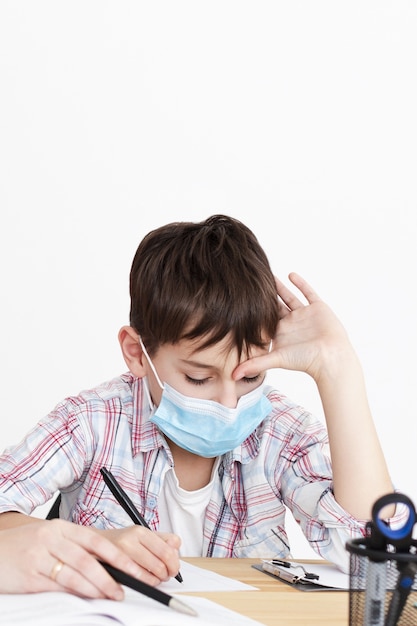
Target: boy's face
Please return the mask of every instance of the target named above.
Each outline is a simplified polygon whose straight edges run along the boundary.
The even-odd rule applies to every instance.
[[[229,408],[235,408],[240,397],[258,387],[264,381],[265,371],[259,372],[256,377],[234,380],[232,375],[236,367],[247,358],[264,354],[268,351],[254,346],[247,355],[243,354],[239,362],[236,349],[230,350],[228,336],[221,342],[201,350],[197,349],[195,341],[184,340],[175,344],[163,344],[151,358],[157,373],[162,383],[166,382],[176,390],[187,396],[215,401]],[[158,406],[163,392],[145,357],[143,362],[153,402]]]

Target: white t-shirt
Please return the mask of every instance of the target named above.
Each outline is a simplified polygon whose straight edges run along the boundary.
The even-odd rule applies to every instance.
[[[193,491],[184,490],[179,485],[177,477],[173,468],[168,469],[163,480],[160,494],[158,507],[160,520],[160,532],[172,532],[181,537],[180,556],[185,557],[202,556],[203,534],[203,528],[206,509],[209,502],[220,459],[218,457],[214,464],[210,481],[207,485],[200,489]]]

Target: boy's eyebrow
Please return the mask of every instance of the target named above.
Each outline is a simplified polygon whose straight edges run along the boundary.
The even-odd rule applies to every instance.
[[[217,369],[211,364],[206,364],[196,361],[185,359],[180,359],[180,363],[181,362],[187,365],[202,369]]]

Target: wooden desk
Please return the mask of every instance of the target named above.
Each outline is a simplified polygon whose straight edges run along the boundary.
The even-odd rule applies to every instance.
[[[228,608],[258,621],[268,626],[348,626],[348,605],[349,595],[348,591],[323,591],[311,592],[298,590],[255,569],[250,565],[260,563],[259,559],[186,558],[184,560],[197,566],[211,570],[223,575],[243,582],[258,588],[258,590],[229,592],[211,592],[190,594],[205,597]]]

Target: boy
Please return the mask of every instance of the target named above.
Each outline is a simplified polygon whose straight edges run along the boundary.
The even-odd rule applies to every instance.
[[[129,372],[105,384],[62,402],[18,445],[0,458],[0,529],[31,522],[30,512],[60,490],[62,497],[60,517],[92,528],[119,546],[141,567],[141,578],[152,585],[179,571],[178,548],[183,556],[288,558],[290,549],[284,523],[286,506],[291,510],[312,547],[323,557],[346,568],[345,541],[362,534],[374,500],[393,489],[369,409],[361,367],[342,325],[329,308],[300,276],[291,273],[290,280],[307,300],[306,305],[273,275],[266,256],[252,232],[238,220],[217,214],[200,223],[171,223],[148,234],[138,247],[130,273],[130,325],[120,329],[119,340]],[[316,381],[328,427],[265,383],[266,370],[275,367],[307,372]],[[105,485],[99,471],[104,466],[113,473],[153,531],[134,526]]]

